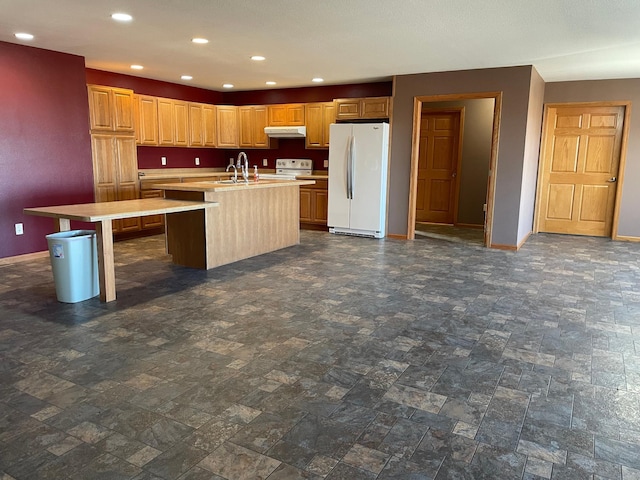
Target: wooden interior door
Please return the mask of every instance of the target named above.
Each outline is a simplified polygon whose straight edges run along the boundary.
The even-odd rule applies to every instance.
[[[616,189],[621,149],[624,115],[624,106],[549,107],[544,125],[545,137],[543,146],[538,230],[544,232],[598,236],[611,236]]]
[[[453,224],[455,217],[455,209],[458,192],[458,183],[457,179],[460,155],[459,147],[460,143],[461,110],[456,111],[423,112],[421,117],[416,206],[416,221],[435,223]]]

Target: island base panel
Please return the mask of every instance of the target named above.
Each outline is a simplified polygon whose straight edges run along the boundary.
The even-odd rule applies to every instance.
[[[206,211],[204,210],[186,212],[169,214],[166,215],[166,236],[167,252],[171,254],[173,263],[179,265],[194,268],[207,269],[205,228],[204,230]]]
[[[201,224],[205,231],[205,245],[195,256],[206,255],[206,268],[209,269],[298,244],[300,240],[299,225],[299,187],[294,185],[289,187],[238,190],[197,192],[166,190],[165,195],[168,198],[219,202],[220,207],[216,209],[209,209],[204,212],[204,220]],[[167,217],[167,237],[173,239],[168,243],[169,253],[173,254],[179,242],[190,242],[185,237],[198,230],[192,223],[188,229],[177,225],[173,226]]]

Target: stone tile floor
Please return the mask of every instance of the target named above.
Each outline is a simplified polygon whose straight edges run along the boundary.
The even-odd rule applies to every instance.
[[[463,243],[469,245],[484,246],[484,232],[482,228],[478,228],[462,227],[450,225],[436,224],[432,224],[420,222],[416,222],[415,227],[415,235],[417,240],[421,237],[425,237]]]
[[[163,236],[116,243],[118,301],[105,305],[94,299],[72,305],[57,303],[47,258],[0,268],[0,479],[336,479],[640,479],[640,245],[599,239],[549,235],[533,235],[518,254],[434,239],[380,241],[303,231],[301,245],[206,272],[173,266],[163,251]]]

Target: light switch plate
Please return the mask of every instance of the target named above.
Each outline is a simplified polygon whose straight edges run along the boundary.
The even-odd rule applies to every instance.
[[[328,168],[328,161],[326,158],[323,163],[324,167],[324,168]]]
[[[165,157],[161,157],[161,165],[166,166],[167,164],[167,158]]]
[[[265,157],[265,159],[263,159],[263,166],[266,167],[268,166],[268,161]]]
[[[16,223],[15,226],[15,234],[18,235],[23,235],[24,233],[23,224],[21,223]]]
[[[195,165],[198,166],[200,165],[200,161],[199,157],[196,157],[195,160]]]

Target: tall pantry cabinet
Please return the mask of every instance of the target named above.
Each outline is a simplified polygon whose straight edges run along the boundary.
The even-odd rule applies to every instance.
[[[134,126],[134,98],[132,90],[94,85],[88,85],[92,152],[95,201],[100,202],[135,199],[139,198],[139,188],[138,184],[136,142]],[[114,234],[141,230],[140,217],[112,221]]]

